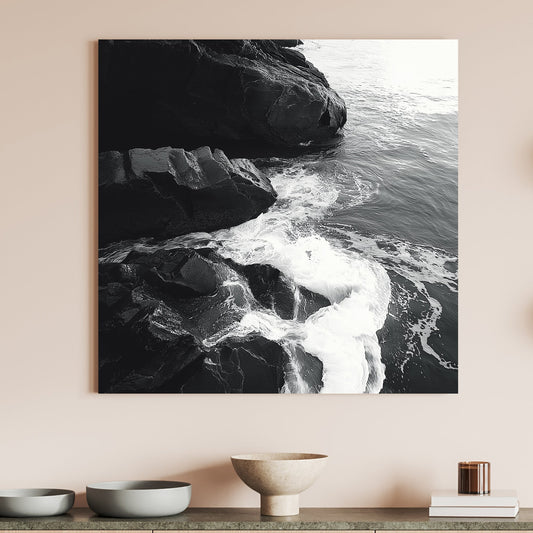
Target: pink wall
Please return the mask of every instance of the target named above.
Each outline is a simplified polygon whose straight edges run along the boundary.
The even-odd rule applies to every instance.
[[[533,506],[533,388],[533,249],[531,245],[533,193],[533,31],[533,3],[529,0],[300,0],[222,0],[2,0],[0,7],[0,139],[2,192],[0,196],[1,247],[0,368],[0,487],[58,486],[84,491],[85,482],[127,478],[172,478],[192,481],[194,506],[257,506],[258,498],[233,475],[228,456],[234,453],[268,450],[325,452],[331,456],[329,467],[316,485],[302,496],[302,506],[426,506],[431,488],[454,487],[458,459],[487,459],[493,463],[493,487],[518,488],[523,506]],[[134,395],[98,396],[95,392],[95,125],[95,39],[102,38],[246,37],[459,38],[460,46],[460,395],[423,396],[226,396]]]

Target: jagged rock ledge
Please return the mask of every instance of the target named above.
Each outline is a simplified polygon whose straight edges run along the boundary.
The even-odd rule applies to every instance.
[[[237,336],[233,328],[247,311],[254,309],[272,309],[281,315],[302,321],[319,309],[330,304],[327,299],[310,291],[300,289],[299,299],[294,298],[294,286],[275,268],[263,265],[241,266],[224,259],[211,249],[192,250],[183,248],[150,252],[131,251],[120,263],[99,263],[99,392],[235,392],[278,393],[294,371],[294,362],[306,371],[303,378],[311,392],[319,392],[322,386],[322,362],[295,345],[290,355],[283,346],[254,332]]]
[[[268,178],[246,159],[228,159],[221,150],[204,147],[188,152],[180,148],[163,147],[154,150],[138,148],[123,152],[114,151],[101,153],[99,157],[99,247],[104,246],[114,241],[144,237],[163,239],[197,231],[210,231],[235,226],[258,216],[274,203],[276,194]]]
[[[344,101],[329,85],[324,75],[308,61],[302,53],[290,47],[300,44],[295,40],[100,40],[99,48],[99,151],[123,150],[133,146],[156,147],[166,145],[192,147],[204,144],[224,147],[232,143],[251,143],[290,147],[312,142],[320,142],[333,138],[346,121],[346,107]]]

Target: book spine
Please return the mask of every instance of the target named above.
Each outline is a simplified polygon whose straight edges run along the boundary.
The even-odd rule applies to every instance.
[[[429,507],[429,517],[485,517],[500,518],[515,517],[519,511],[518,506],[513,507],[433,507]]]
[[[440,507],[515,507],[518,503],[518,498],[510,497],[493,498],[491,499],[487,498],[471,497],[466,496],[464,497],[431,497],[431,506]]]

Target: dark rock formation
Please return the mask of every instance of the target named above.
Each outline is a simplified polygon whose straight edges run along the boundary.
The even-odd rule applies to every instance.
[[[154,150],[137,148],[124,152],[106,152],[99,155],[99,243],[101,247],[113,241],[143,237],[162,239],[197,231],[209,231],[234,226],[256,217],[270,207],[275,200],[276,194],[269,181],[252,163],[244,159],[229,160],[222,151],[217,149],[213,152],[206,146],[189,153],[179,148],[164,147]]]
[[[132,251],[127,257],[125,261],[130,268],[135,269],[140,276],[149,284],[160,291],[174,298],[187,298],[211,295],[216,291],[216,273],[212,266],[192,250],[185,249],[161,250],[149,255]]]
[[[99,135],[100,151],[129,149],[134,146],[155,147],[166,145],[192,147],[204,144],[226,146],[230,143],[251,142],[281,146],[296,146],[302,143],[323,141],[332,138],[347,120],[345,103],[329,86],[324,76],[298,51],[286,46],[295,46],[299,41],[245,40],[210,40],[198,41],[176,40],[104,40],[99,42]]]
[[[154,252],[130,251],[120,263],[99,263],[99,392],[279,392],[286,381],[293,382],[295,365],[305,370],[300,373],[311,391],[319,391],[322,386],[322,363],[297,345],[284,347],[253,332],[243,336],[235,335],[235,327],[248,310],[260,309],[261,303],[251,294],[250,285],[268,303],[268,287],[284,294],[275,296],[272,300],[279,310],[294,310],[294,296],[291,302],[278,271],[270,267],[265,271],[259,264],[243,267],[222,258],[211,250],[198,251],[182,248],[169,250],[160,249]],[[321,299],[309,291],[307,308],[321,306]],[[255,272],[263,272],[262,276],[250,282],[236,268],[247,270],[251,280],[258,277]]]
[[[202,351],[195,339],[177,320],[173,320],[164,303],[150,296],[134,286],[140,279],[135,268],[131,268],[127,265],[108,265],[104,268],[100,267],[99,310],[99,392],[158,392],[176,375],[183,376],[183,371],[202,356]],[[108,283],[102,283],[102,275],[107,279]],[[117,281],[108,281],[116,277]]]
[[[275,45],[276,44],[283,47],[292,48],[300,45],[304,43],[300,40],[298,39],[278,39],[274,40]]]
[[[294,363],[285,365],[285,379],[290,393],[296,393],[300,391],[294,389],[293,384],[301,379],[306,383],[308,393],[316,393],[320,392],[323,386],[322,375],[323,377],[323,364],[318,358],[308,353],[299,345],[293,345],[291,352]],[[298,377],[295,373],[296,367],[298,370]]]
[[[243,338],[229,338],[223,341],[204,359],[202,367],[181,387],[180,392],[191,393],[278,393],[284,385],[284,363],[287,359],[287,355],[281,346],[276,343],[258,335],[250,335]]]
[[[292,319],[303,321],[320,308],[330,305],[329,300],[323,296],[296,285],[288,279],[277,269],[269,265],[257,264],[242,266],[235,264],[235,268],[247,278],[251,290],[254,296],[263,307],[274,310],[282,319]]]

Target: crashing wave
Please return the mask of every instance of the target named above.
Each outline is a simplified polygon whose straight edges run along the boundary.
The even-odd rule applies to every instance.
[[[278,173],[270,177],[278,195],[278,201],[271,210],[248,222],[227,230],[221,230],[213,234],[219,254],[240,264],[269,264],[278,269],[294,283],[326,297],[332,304],[321,309],[307,319],[303,325],[293,321],[283,320],[273,314],[255,310],[244,316],[234,334],[245,335],[252,331],[258,331],[267,338],[291,345],[297,340],[307,352],[319,358],[323,364],[323,392],[337,393],[380,392],[385,377],[384,366],[381,361],[377,331],[384,325],[390,298],[390,281],[385,269],[376,261],[364,258],[359,253],[345,250],[316,233],[310,221],[320,220],[336,201],[339,192],[330,183],[325,186],[323,177],[302,167],[293,167],[289,175]]]

